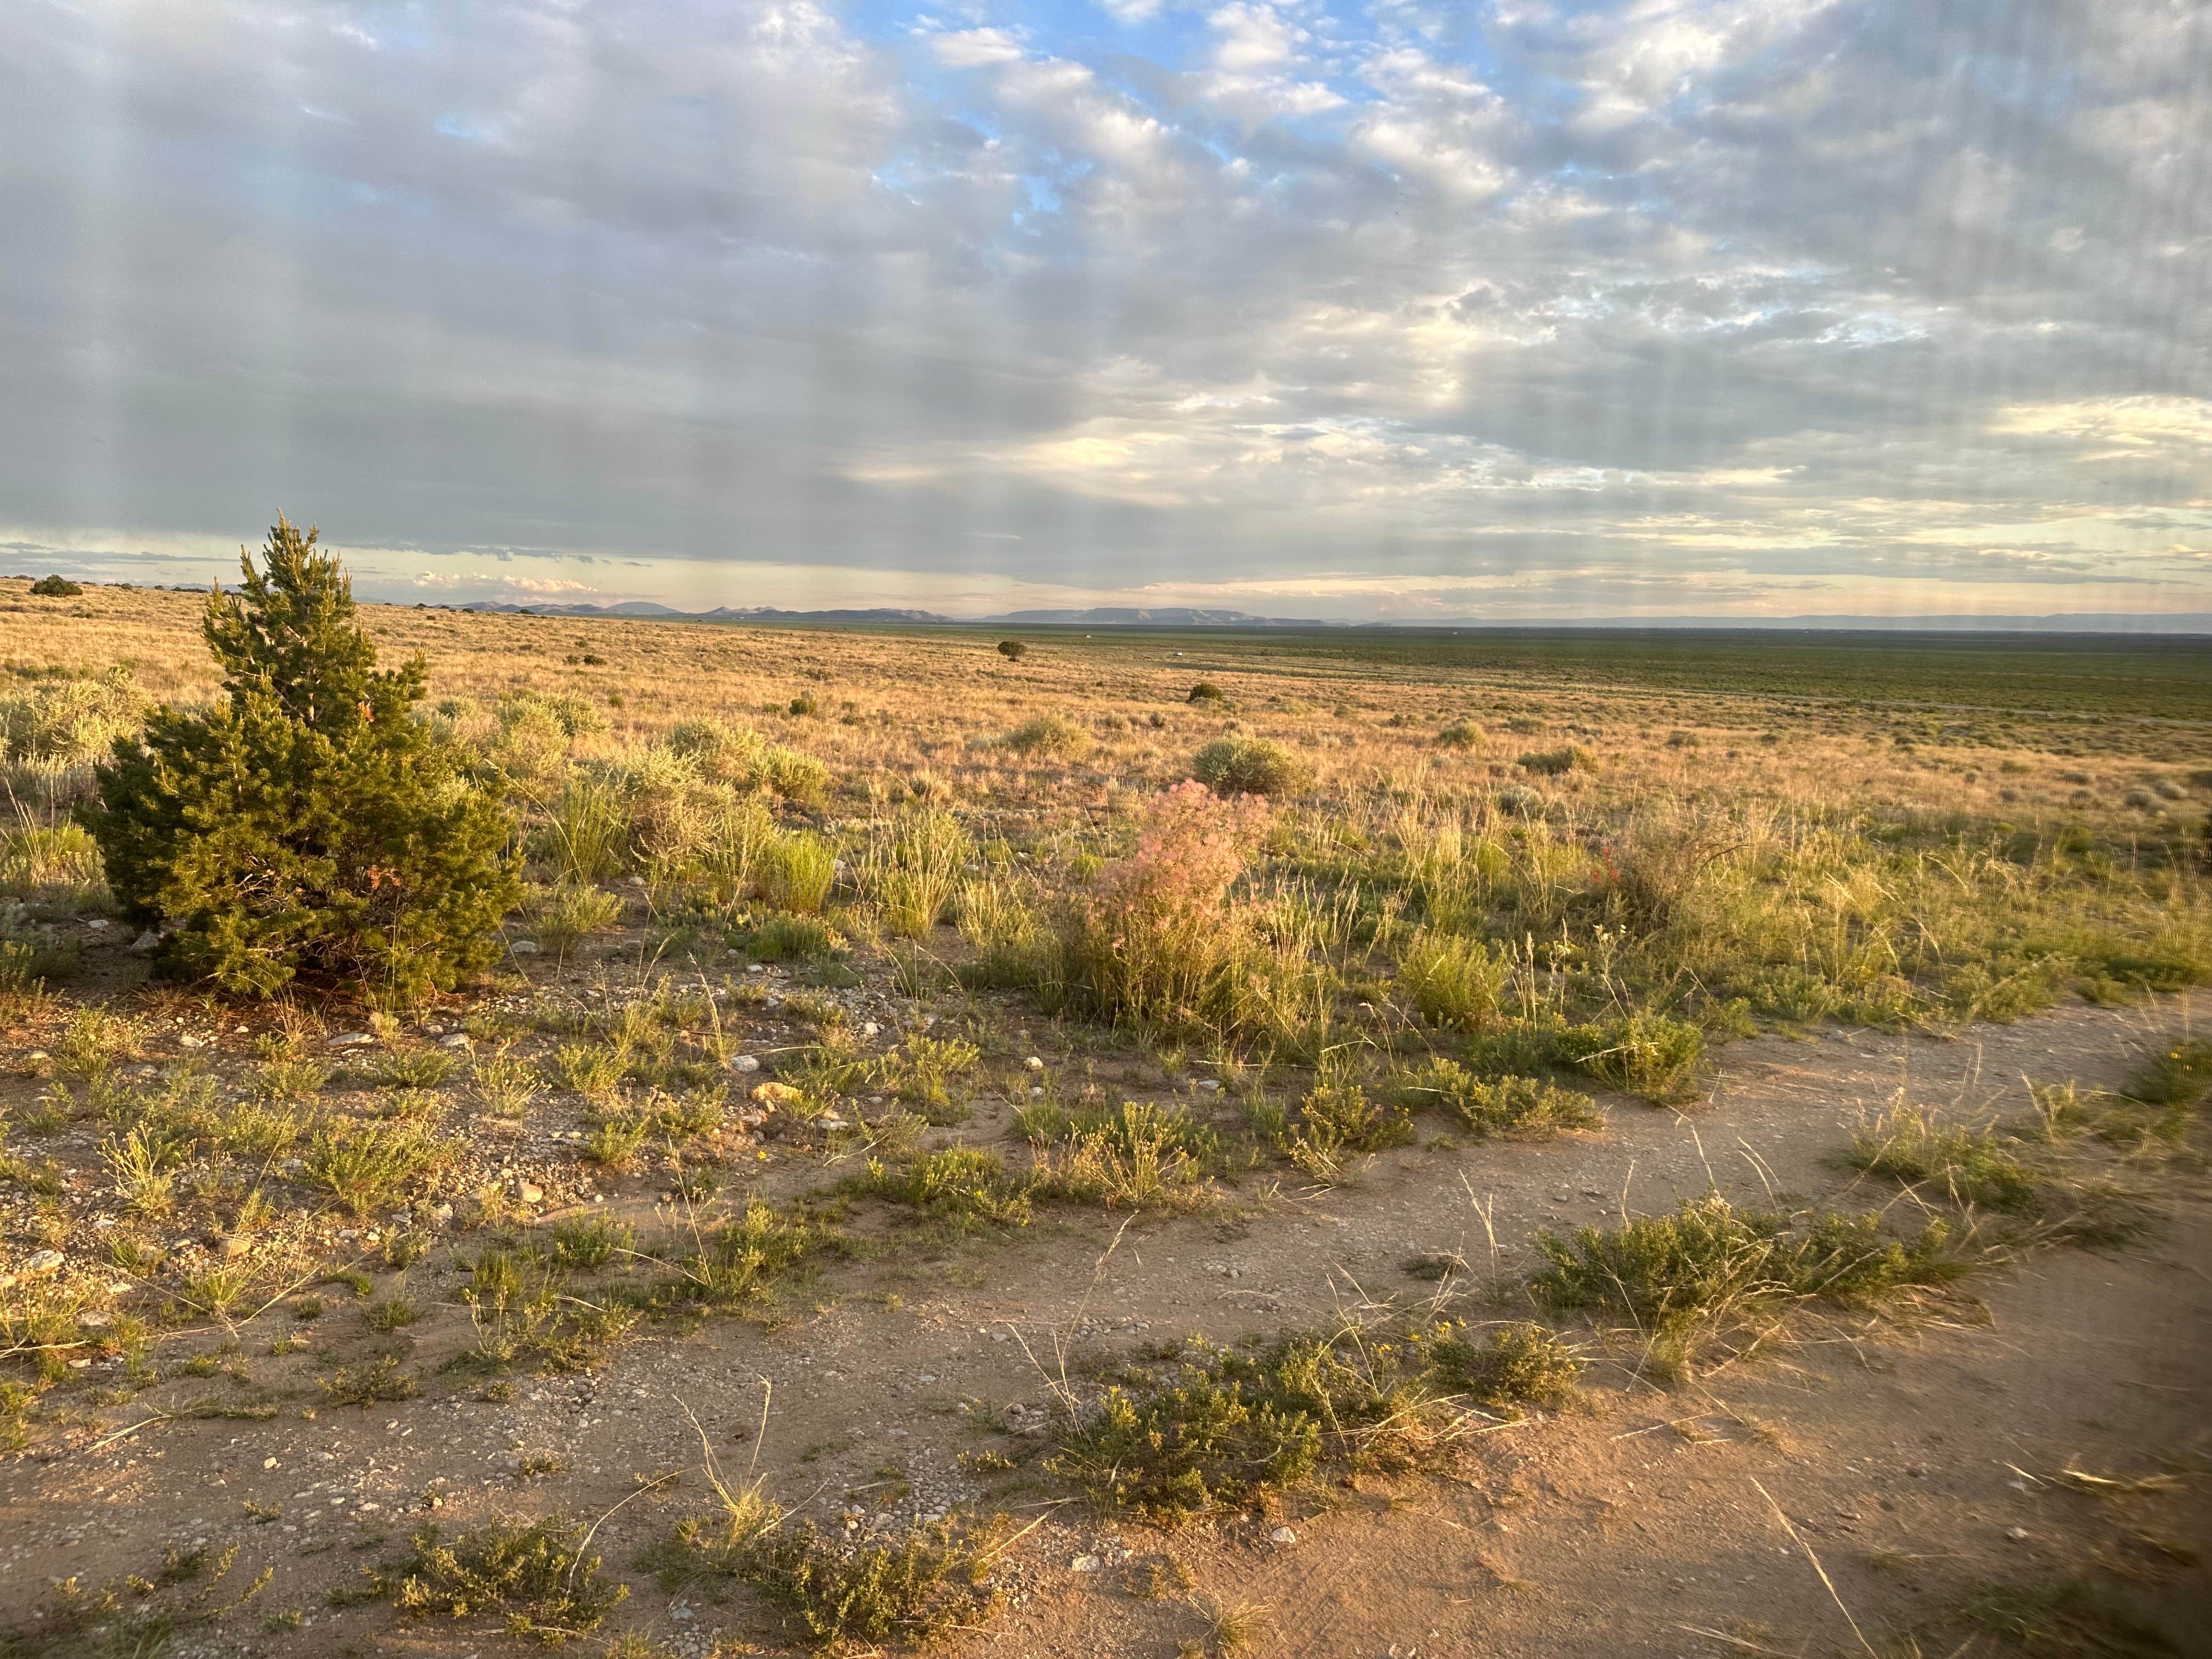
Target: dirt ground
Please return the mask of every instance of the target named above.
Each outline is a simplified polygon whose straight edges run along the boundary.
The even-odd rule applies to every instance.
[[[167,1549],[239,1552],[211,1606],[270,1566],[274,1580],[245,1607],[174,1635],[169,1654],[494,1654],[514,1645],[489,1623],[409,1624],[382,1605],[334,1610],[326,1597],[423,1519],[457,1528],[562,1507],[599,1522],[592,1547],[633,1590],[610,1625],[686,1655],[785,1650],[775,1625],[743,1598],[664,1594],[633,1559],[708,1502],[702,1447],[726,1474],[757,1469],[795,1510],[860,1530],[988,1503],[1030,1528],[997,1566],[1003,1611],[953,1650],[1044,1656],[1217,1651],[1250,1626],[1255,1653],[1322,1656],[1819,1654],[1954,1649],[1975,1630],[1938,1622],[1987,1586],[2050,1586],[2084,1573],[2192,1633],[2212,1607],[2199,1553],[2212,1534],[2212,1211],[2191,1176],[2173,1181],[2167,1224],[2123,1249],[2028,1253],[1899,1322],[1800,1322],[1744,1361],[1669,1390],[1637,1377],[1620,1342],[1597,1343],[1583,1408],[1535,1415],[1484,1435],[1455,1474],[1302,1489],[1279,1507],[1165,1531],[1097,1519],[1022,1462],[1043,1436],[1055,1384],[1164,1336],[1277,1331],[1359,1305],[1436,1294],[1404,1269],[1415,1254],[1454,1250],[1469,1264],[1462,1294],[1527,1272],[1533,1231],[1661,1209],[1712,1186],[1742,1201],[1774,1193],[1869,1208],[1901,1201],[1834,1161],[1855,1122],[1899,1097],[1957,1110],[2026,1109],[2025,1079],[2118,1083],[2154,1042],[2203,1020],[2203,998],[2124,1010],[2071,1009],[1942,1042],[1852,1030],[1742,1041],[1723,1051],[1706,1105],[1687,1114],[1609,1098],[1605,1130],[1540,1145],[1432,1143],[1382,1154],[1334,1191],[1260,1191],[1231,1216],[1042,1220],[1012,1243],[978,1237],[834,1268],[778,1326],[727,1322],[631,1342],[595,1374],[514,1380],[511,1397],[434,1386],[417,1398],[255,1420],[183,1415],[210,1385],[180,1378],[142,1395],[102,1440],[40,1446],[0,1470],[0,1603],[11,1626],[32,1633],[55,1581],[155,1573]],[[447,1304],[410,1334],[424,1373],[467,1339],[465,1314]],[[2144,1492],[2083,1492],[2064,1472],[2158,1480]],[[281,1309],[240,1334],[246,1353],[266,1353]],[[1136,1594],[1152,1568],[1189,1593]],[[609,1206],[651,1214],[657,1195],[639,1191]]]

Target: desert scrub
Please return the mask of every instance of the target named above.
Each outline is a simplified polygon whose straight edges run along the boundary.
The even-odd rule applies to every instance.
[[[1486,1407],[1509,1408],[1526,1404],[1556,1406],[1571,1399],[1585,1364],[1574,1349],[1547,1327],[1528,1321],[1492,1327],[1486,1331],[1441,1335],[1428,1349],[1430,1358],[1442,1377]]]
[[[2039,1206],[2036,1177],[1994,1127],[1947,1124],[1925,1110],[1899,1106],[1855,1133],[1849,1160],[1852,1166],[1911,1185],[1927,1184],[1957,1205],[1985,1206],[2016,1215],[2032,1212]]]
[[[1259,947],[1249,914],[1231,902],[1231,894],[1266,823],[1265,807],[1217,799],[1198,784],[1187,782],[1147,802],[1139,838],[1127,857],[1104,866],[1068,903],[1060,918],[1057,969],[1058,988],[1079,1010],[1120,1024],[1164,1029],[1236,1030],[1248,1020],[1247,974]]]
[[[951,1146],[897,1164],[871,1159],[865,1176],[854,1184],[857,1190],[950,1223],[961,1231],[977,1225],[1027,1225],[1033,1212],[1027,1183],[1011,1176],[998,1156],[979,1149]]]
[[[398,1119],[364,1120],[337,1118],[316,1128],[302,1162],[302,1179],[329,1194],[356,1217],[364,1217],[399,1194],[417,1178],[442,1164],[447,1152],[439,1137],[420,1125]]]
[[[1401,1099],[1410,1109],[1439,1107],[1451,1112],[1468,1129],[1480,1136],[1510,1133],[1537,1135],[1598,1127],[1604,1121],[1592,1097],[1547,1081],[1513,1074],[1486,1079],[1450,1059],[1435,1058],[1403,1073],[1397,1085]]]
[[[1739,1354],[1757,1345],[1790,1305],[1814,1299],[1860,1306],[1895,1299],[1917,1287],[1944,1284],[1966,1270],[1943,1223],[1931,1220],[1911,1243],[1882,1231],[1880,1217],[1805,1212],[1792,1215],[1740,1209],[1717,1194],[1686,1202],[1670,1214],[1635,1218],[1616,1228],[1581,1227],[1566,1237],[1540,1231],[1535,1246],[1549,1265],[1529,1281],[1533,1297],[1552,1309],[1627,1318],[1644,1341],[1647,1365],[1663,1373],[1685,1370],[1714,1346],[1729,1342]]]
[[[583,1556],[586,1532],[580,1523],[543,1519],[531,1523],[493,1523],[446,1540],[435,1526],[425,1526],[412,1534],[409,1555],[367,1570],[365,1586],[332,1592],[331,1604],[339,1607],[386,1599],[406,1615],[450,1620],[495,1619],[507,1633],[552,1647],[594,1632],[629,1592],[627,1585],[609,1583],[600,1576],[601,1559]]]
[[[1582,744],[1568,744],[1553,750],[1526,752],[1519,757],[1516,764],[1523,770],[1537,775],[1557,776],[1577,770],[1594,771],[1598,764],[1595,753]]]
[[[209,597],[203,633],[223,672],[227,700],[198,712],[163,706],[98,769],[100,802],[79,808],[127,922],[145,928],[173,922],[155,957],[161,969],[237,995],[270,996],[300,975],[366,984],[380,995],[411,999],[489,967],[499,954],[498,921],[520,896],[509,847],[513,824],[496,788],[474,781],[459,750],[412,716],[428,674],[420,658],[383,673],[336,560],[313,552],[314,540],[280,519],[268,537],[262,568],[242,555],[242,587]]]
[[[1002,741],[1006,748],[1023,757],[1044,761],[1066,762],[1079,758],[1092,747],[1091,735],[1084,726],[1063,714],[1049,712],[1033,717],[1007,732]]]
[[[951,1099],[951,1080],[971,1071],[981,1056],[977,1045],[959,1038],[940,1038],[916,1034],[884,1056],[881,1069],[884,1085],[898,1099],[915,1109],[928,1121],[940,1126],[963,1121],[969,1115],[966,1108]]]
[[[694,1237],[690,1249],[669,1258],[678,1277],[662,1281],[656,1296],[661,1305],[696,1307],[721,1311],[739,1311],[763,1307],[772,1301],[777,1284],[799,1269],[812,1253],[836,1243],[836,1234],[802,1214],[779,1211],[765,1200],[750,1199],[739,1214]]]
[[[829,844],[810,831],[781,832],[762,849],[759,856],[757,880],[763,897],[774,908],[808,915],[820,912],[836,877],[836,857]]]
[[[1206,744],[1193,761],[1192,774],[1197,781],[1221,795],[1288,796],[1303,793],[1313,784],[1312,769],[1306,762],[1283,745],[1267,739],[1222,738]]]
[[[1422,929],[1416,933],[1400,958],[1399,980],[1414,1009],[1429,1025],[1472,1030],[1494,1022],[1509,976],[1510,965],[1502,952],[1481,939]]]
[[[754,1486],[734,1492],[717,1480],[714,1484],[724,1505],[721,1515],[679,1522],[668,1539],[640,1559],[671,1594],[702,1577],[720,1575],[745,1583],[781,1614],[786,1629],[810,1648],[842,1650],[850,1644],[924,1644],[957,1628],[970,1628],[994,1607],[996,1594],[987,1581],[999,1528],[951,1519],[908,1528],[879,1541],[835,1538],[787,1516]]]
[[[1176,1370],[1142,1384],[1111,1387],[1093,1410],[1066,1426],[1047,1468],[1103,1505],[1135,1510],[1165,1523],[1245,1503],[1263,1492],[1291,1485],[1313,1474],[1325,1457],[1355,1468],[1401,1468],[1415,1466],[1460,1437],[1469,1419],[1430,1351],[1437,1345],[1411,1330],[1347,1324],[1334,1330],[1292,1334],[1253,1349],[1224,1349],[1200,1344],[1182,1358]]]
[[[605,932],[617,925],[622,908],[620,898],[605,890],[575,880],[563,880],[535,906],[529,924],[532,939],[542,948],[563,956],[587,936]]]
[[[1221,1156],[1218,1133],[1175,1109],[1126,1101],[1110,1110],[1088,1109],[1066,1115],[1056,1109],[1032,1108],[1019,1114],[1019,1124],[1034,1146],[1033,1190],[1040,1196],[1113,1207],[1178,1206],[1200,1200],[1200,1183]]]
[[[955,816],[943,808],[926,806],[901,812],[872,845],[864,867],[862,884],[881,910],[885,931],[896,938],[927,938],[951,908],[965,867],[974,855],[974,842]]]
[[[1704,1030],[1692,1022],[1647,1009],[1601,1023],[1572,1027],[1559,1035],[1558,1051],[1561,1060],[1602,1083],[1658,1103],[1680,1099],[1690,1092],[1704,1050]]]

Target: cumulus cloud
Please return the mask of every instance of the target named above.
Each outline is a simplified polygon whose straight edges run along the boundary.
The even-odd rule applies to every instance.
[[[0,217],[11,229],[0,293],[0,497],[21,545],[191,564],[285,511],[319,520],[372,578],[410,592],[424,556],[623,560],[623,593],[708,604],[805,599],[966,606],[1178,590],[1348,615],[1559,606],[1803,609],[1808,592],[1926,594],[1992,609],[2207,608],[2212,322],[2197,274],[2212,262],[2212,34],[2180,0],[2041,0],[2004,12],[1893,0],[1102,0],[1095,14],[980,0],[891,27],[826,0],[384,5],[246,0],[216,9],[138,3],[0,9]]]

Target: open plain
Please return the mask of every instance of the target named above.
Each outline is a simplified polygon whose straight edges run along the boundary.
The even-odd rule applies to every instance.
[[[2212,1212],[2203,1177],[2212,676],[2203,641],[1322,633],[830,631],[363,607],[384,659],[427,658],[423,718],[515,804],[526,893],[487,978],[421,1000],[307,984],[247,1002],[155,979],[70,811],[149,702],[214,694],[194,594],[103,587],[51,599],[0,581],[8,770],[0,1267],[8,1461],[0,1467],[0,1653],[485,1655],[545,1644],[623,1656],[939,1649],[1012,1655],[2185,1654],[2202,1636],[2212,1505]]]

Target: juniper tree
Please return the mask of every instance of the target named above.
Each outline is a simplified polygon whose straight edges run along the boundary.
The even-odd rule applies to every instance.
[[[266,540],[261,568],[242,550],[240,586],[210,593],[203,633],[222,670],[224,698],[203,709],[157,708],[141,738],[120,740],[98,772],[99,798],[79,813],[100,844],[110,885],[131,922],[167,929],[156,961],[162,970],[240,995],[268,996],[297,979],[357,983],[372,996],[407,1000],[489,965],[498,955],[497,923],[519,897],[511,818],[497,790],[471,778],[458,752],[410,713],[425,691],[426,665],[418,655],[392,672],[378,670],[376,647],[356,621],[350,585],[335,556],[316,552],[317,530],[301,531],[281,517]]]

